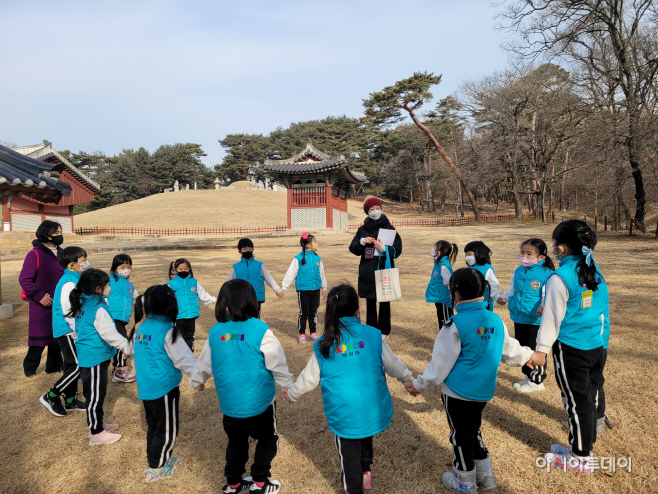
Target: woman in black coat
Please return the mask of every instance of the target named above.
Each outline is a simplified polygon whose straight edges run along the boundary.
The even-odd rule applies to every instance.
[[[386,229],[395,230],[389,220],[382,212],[381,202],[378,198],[371,197],[364,202],[364,210],[368,215],[363,224],[358,230],[349,247],[350,252],[361,257],[359,268],[358,287],[359,298],[366,298],[366,325],[378,328],[386,337],[391,331],[391,323],[390,302],[380,302],[379,307],[379,317],[377,313],[377,300],[375,284],[375,271],[379,268],[383,269],[386,257],[384,244],[378,240],[377,236],[380,229]],[[397,231],[393,245],[389,247],[389,254],[392,254],[391,267],[394,267],[394,260],[402,253],[402,241]],[[375,256],[371,258],[366,258],[366,251],[368,247],[375,248],[380,252],[380,256]]]

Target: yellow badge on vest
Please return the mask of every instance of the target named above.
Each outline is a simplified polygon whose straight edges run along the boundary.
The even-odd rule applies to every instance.
[[[592,307],[593,291],[589,290],[584,292],[583,291],[581,302],[581,309],[586,309]]]

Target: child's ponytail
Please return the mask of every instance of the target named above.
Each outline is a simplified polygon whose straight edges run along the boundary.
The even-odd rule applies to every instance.
[[[357,294],[353,287],[349,285],[340,285],[331,289],[328,294],[325,316],[325,323],[324,334],[319,343],[319,348],[321,355],[325,358],[329,358],[332,349],[341,343],[342,337],[342,330],[349,331],[346,327],[341,325],[340,320],[343,317],[348,317],[355,316],[359,309],[359,299]]]
[[[71,309],[64,317],[74,317],[80,312],[83,302],[82,295],[91,296],[97,295],[99,304],[103,298],[103,291],[105,287],[109,282],[109,276],[103,271],[98,269],[90,268],[83,272],[76,286],[71,292],[69,296],[69,301],[71,305]],[[96,290],[99,288],[101,289],[100,293]]]
[[[452,244],[447,241],[443,240],[439,240],[434,246],[436,261],[434,262],[439,263],[443,257],[448,257],[448,260],[451,264],[455,262],[458,254],[458,246],[452,242]]]
[[[305,256],[306,250],[306,246],[312,243],[315,238],[314,236],[307,233],[308,232],[303,232],[300,238],[300,244],[302,248],[302,256],[301,264],[304,265],[306,264]]]
[[[74,317],[80,312],[81,308],[81,302],[80,295],[81,293],[77,285],[69,294],[69,300],[71,308],[69,312],[65,317]]]
[[[579,256],[583,257],[578,262],[576,269],[578,276],[578,282],[581,286],[585,286],[590,290],[595,291],[598,289],[597,272],[596,264],[593,257],[593,251],[597,243],[596,233],[584,222],[579,220],[569,220],[559,224],[555,229],[552,236],[557,245],[563,244],[567,246],[571,255]]]

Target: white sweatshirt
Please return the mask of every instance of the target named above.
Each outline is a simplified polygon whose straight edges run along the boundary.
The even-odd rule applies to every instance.
[[[441,274],[443,284],[448,288],[450,288],[450,281],[452,274],[448,268],[445,265],[441,267],[440,275]]]
[[[501,297],[500,290],[500,283],[495,274],[491,268],[486,271],[485,280],[489,282],[490,288],[490,294],[491,298],[495,303]]]
[[[197,361],[189,347],[183,338],[179,335],[175,342],[172,343],[173,327],[165,334],[165,350],[168,356],[172,361],[174,366],[190,377],[196,369]],[[135,335],[129,344],[130,355],[134,355]]]
[[[96,312],[94,324],[96,330],[102,339],[111,346],[122,351],[127,355],[132,355],[132,351],[131,346],[127,339],[120,334],[117,330],[114,320],[104,307],[100,307]]]
[[[561,324],[566,314],[567,302],[569,298],[568,290],[564,282],[560,276],[551,276],[546,283],[545,288],[545,304],[539,330],[537,336],[537,342],[536,351],[548,354],[557,339]]]
[[[73,333],[73,339],[77,338],[77,334],[75,332],[75,317],[65,317],[71,310],[71,306],[69,297],[71,292],[77,285],[73,282],[67,282],[62,286],[60,298],[60,304],[66,321]]]
[[[300,374],[295,382],[288,390],[288,395],[291,400],[295,401],[303,395],[316,388],[320,383],[320,368],[315,351],[304,369]],[[385,341],[382,341],[382,361],[386,374],[397,379],[405,385],[412,381],[412,373],[391,350]]]
[[[264,357],[265,366],[273,375],[275,382],[282,388],[288,388],[293,382],[293,375],[288,368],[284,351],[281,344],[274,334],[271,329],[267,329],[261,342],[260,350]],[[189,382],[190,386],[196,389],[213,375],[212,366],[212,355],[209,340],[206,341],[196,365],[196,368],[190,377]],[[239,394],[239,389],[235,391]]]
[[[288,290],[294,281],[298,273],[299,269],[299,264],[298,259],[294,258],[283,280],[282,285],[282,290]],[[321,260],[319,265],[321,280],[321,287],[323,290],[327,290],[327,281],[325,275],[323,263]]]
[[[200,285],[198,281],[197,282],[197,294],[199,298],[200,301],[206,305],[212,304],[217,302],[217,298],[211,295]]]
[[[467,401],[473,401],[458,395],[451,390],[444,382],[454,366],[461,351],[461,342],[457,326],[453,318],[450,324],[446,324],[438,334],[435,340],[432,357],[425,371],[414,380],[413,384],[417,391],[421,391],[431,385],[442,385],[442,393],[448,396]],[[504,330],[504,338],[502,362],[510,366],[521,366],[528,362],[533,353],[533,349],[521,346],[517,340],[509,336],[507,329],[503,322]],[[456,307],[462,304],[484,301],[482,297],[457,303]]]
[[[273,290],[277,294],[281,293],[281,289],[275,281],[265,266],[261,264],[261,275],[263,279]],[[236,279],[235,269],[233,268],[229,276],[228,281]]]
[[[502,294],[501,298],[506,302],[508,302],[510,298],[514,295],[514,283],[515,277],[513,273],[510,283],[510,287]],[[545,306],[544,305],[545,299],[545,289],[546,285],[545,284],[542,286],[541,297],[541,307]]]

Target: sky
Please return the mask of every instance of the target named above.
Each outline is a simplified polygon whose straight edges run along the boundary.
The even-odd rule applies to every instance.
[[[436,100],[456,92],[461,84],[506,68],[507,55],[501,46],[510,34],[496,30],[491,0],[467,0],[235,1],[119,1],[108,2],[0,0],[0,140],[24,146],[50,140],[56,149],[117,154],[124,149],[144,147],[152,152],[163,144],[195,142],[209,155],[202,159],[210,167],[220,162],[224,153],[218,140],[231,133],[264,133],[294,122],[344,115],[357,118],[363,115],[363,98],[421,70],[443,75],[441,84],[432,89]]]

